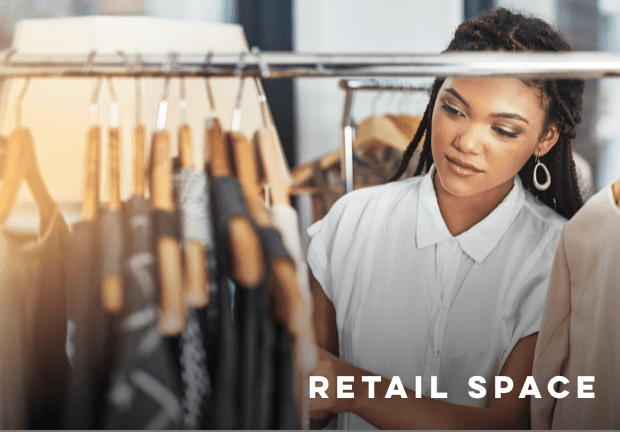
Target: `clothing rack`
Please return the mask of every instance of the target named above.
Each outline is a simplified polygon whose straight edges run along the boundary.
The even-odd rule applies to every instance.
[[[91,77],[259,77],[265,79],[316,77],[420,77],[457,75],[464,76],[515,76],[523,78],[587,78],[620,77],[620,53],[596,52],[543,53],[467,52],[432,54],[310,54],[291,52],[269,51],[261,52],[255,49],[250,53],[228,53],[184,54],[176,53],[161,54],[91,53],[53,55],[8,51],[0,54],[0,78]],[[353,189],[353,165],[352,144],[355,135],[350,119],[353,92],[359,90],[414,91],[411,87],[376,81],[371,82],[341,81],[340,87],[346,90],[344,113],[342,121],[343,135],[343,178],[345,194]]]
[[[419,77],[459,75],[468,76],[508,75],[521,77],[590,78],[615,77],[620,76],[620,53],[593,52],[548,53],[462,52],[455,53],[398,55],[384,54],[310,54],[291,52],[274,52],[181,54],[177,53],[161,54],[110,54],[102,53],[49,55],[9,51],[0,54],[0,77],[85,77],[94,76],[117,77],[186,77],[229,76],[260,77],[268,79],[307,77]]]
[[[345,99],[341,126],[342,128],[342,142],[343,154],[341,162],[343,169],[341,170],[342,180],[344,187],[344,193],[348,193],[352,191],[354,187],[353,176],[353,146],[355,131],[351,115],[354,94],[359,91],[394,92],[427,92],[429,87],[392,79],[385,79],[381,80],[371,79],[361,80],[358,79],[354,80],[340,80],[339,87],[345,91]]]

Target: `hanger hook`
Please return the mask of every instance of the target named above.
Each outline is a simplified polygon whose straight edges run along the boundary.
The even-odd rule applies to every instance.
[[[142,123],[141,119],[142,115],[142,106],[141,83],[141,79],[139,73],[139,69],[142,69],[142,56],[136,53],[134,62],[133,67],[135,74],[134,84],[135,88],[135,93],[136,105],[135,116],[136,126]]]
[[[235,75],[239,78],[239,84],[235,102],[235,107],[233,113],[233,117],[232,122],[231,131],[236,132],[240,130],[241,114],[241,107],[245,78],[244,80],[243,74],[245,63],[245,58],[246,54],[243,50],[240,55],[238,63],[235,71]]]
[[[92,50],[89,54],[84,66],[83,65],[82,72],[84,74],[90,74],[94,61],[96,54],[96,50]]]
[[[99,123],[98,114],[98,100],[100,92],[102,81],[102,77],[97,77],[91,98],[90,108],[91,118],[91,126],[95,126]]]
[[[118,128],[119,122],[118,106],[118,102],[116,94],[111,77],[107,78],[108,87],[110,95],[111,102],[110,103],[110,128]]]
[[[7,67],[13,66],[12,65],[12,60],[13,56],[17,53],[17,50],[13,48],[9,50],[5,56],[4,61],[4,66]]]
[[[16,53],[17,51],[13,48],[11,48],[7,53],[5,56],[3,64],[7,68],[12,66],[12,58]],[[0,124],[4,125],[5,123],[6,118],[6,114],[8,110],[7,108],[6,108],[2,110],[2,123]],[[6,78],[4,76],[0,82],[3,86],[6,81]]]
[[[21,126],[22,104],[29,86],[30,81],[30,77],[26,77],[24,83],[24,85],[18,97],[16,107],[16,128],[21,128]]]
[[[268,108],[266,95],[265,95],[261,80],[257,75],[254,78],[255,83],[258,93],[258,100],[260,105],[261,111],[262,122],[264,127],[267,127],[268,121]],[[261,76],[266,77],[270,77],[270,72],[267,63],[262,60],[260,53],[260,48],[254,46],[251,51],[257,59],[257,61],[261,70]]]
[[[187,117],[187,107],[186,90],[186,86],[185,77],[180,76],[179,79],[179,120],[180,124],[185,124]]]
[[[166,74],[164,81],[164,85],[162,97],[160,101],[157,120],[157,130],[160,131],[164,129],[166,123],[168,103],[168,95],[170,75],[175,67],[177,61],[178,55],[177,53],[170,53],[164,70]]]
[[[211,51],[206,55],[205,64],[205,70],[206,78],[205,80],[207,97],[210,109],[213,114],[216,110],[215,103],[210,78],[211,66],[213,55],[213,51]]]

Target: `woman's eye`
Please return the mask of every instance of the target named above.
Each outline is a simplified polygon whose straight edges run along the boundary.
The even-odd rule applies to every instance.
[[[515,138],[519,135],[516,133],[514,133],[501,128],[494,128],[496,132],[503,136],[505,136],[511,138]]]
[[[453,115],[459,115],[463,116],[462,112],[454,107],[453,107],[448,104],[444,102],[442,105],[442,108],[449,113]]]

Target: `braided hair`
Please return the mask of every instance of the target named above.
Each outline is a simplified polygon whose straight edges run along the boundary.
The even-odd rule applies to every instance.
[[[526,84],[539,90],[546,108],[546,117],[540,137],[541,139],[550,125],[556,122],[560,125],[559,139],[550,151],[539,159],[548,167],[553,182],[551,187],[545,191],[539,191],[534,186],[533,178],[535,163],[534,155],[530,158],[519,172],[523,185],[542,202],[549,206],[566,218],[572,217],[583,204],[578,184],[572,153],[571,142],[576,136],[576,127],[581,121],[582,98],[584,86],[584,81],[580,79],[558,79],[556,80],[523,80]],[[454,37],[445,52],[464,51],[571,51],[570,47],[552,27],[542,20],[514,13],[504,8],[499,8],[495,10],[483,12],[475,18],[463,22],[457,29]],[[431,148],[431,134],[433,111],[437,95],[446,78],[436,78],[430,92],[430,99],[415,135],[404,153],[400,166],[390,181],[394,181],[401,177],[423,136],[425,137],[417,167],[414,176],[428,171],[433,163]]]

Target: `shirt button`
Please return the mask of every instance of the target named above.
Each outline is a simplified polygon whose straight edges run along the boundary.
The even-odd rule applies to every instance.
[[[456,242],[453,238],[449,238],[448,242],[450,246],[455,246]]]
[[[443,289],[440,293],[440,299],[443,299],[444,295],[444,293]]]

